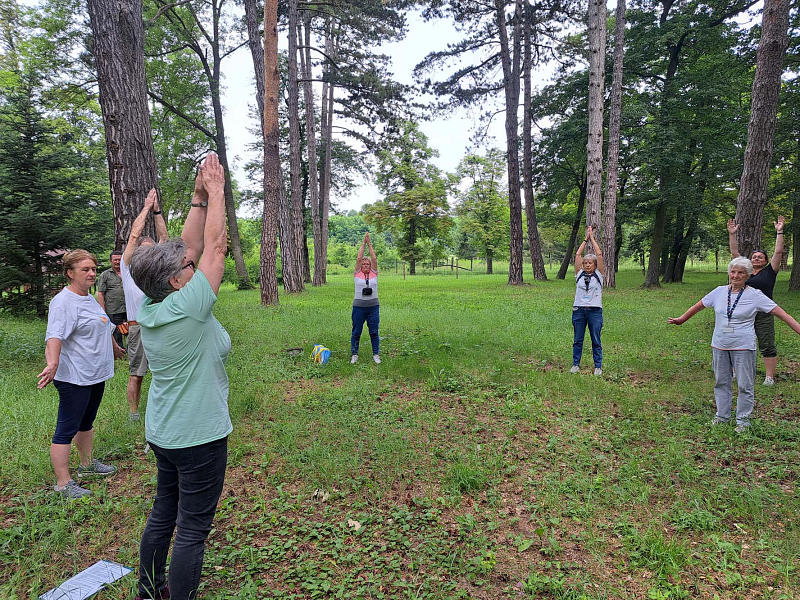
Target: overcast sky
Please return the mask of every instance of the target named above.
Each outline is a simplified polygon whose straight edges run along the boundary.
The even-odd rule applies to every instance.
[[[229,142],[229,154],[240,158],[234,168],[236,177],[241,183],[245,183],[245,175],[241,168],[248,156],[246,148],[253,140],[253,136],[248,130],[254,126],[249,117],[249,105],[255,105],[255,92],[251,54],[245,47],[227,59],[223,66],[226,90],[224,98],[226,134]],[[415,13],[409,16],[408,34],[402,41],[384,45],[380,50],[392,58],[394,77],[402,83],[413,84],[412,70],[429,52],[444,49],[447,43],[458,41],[459,35],[448,21],[425,22]],[[421,129],[429,137],[429,145],[440,153],[434,161],[437,166],[446,171],[453,171],[470,146],[470,138],[477,125],[477,116],[464,109],[458,109],[448,118],[442,118],[421,122]],[[360,209],[362,205],[376,201],[380,198],[379,192],[371,181],[364,181],[361,187],[348,198],[332,198],[337,210]],[[502,114],[497,116],[488,131],[494,138],[494,146],[505,147],[504,118]],[[534,86],[539,85],[553,72],[551,66],[534,74]],[[280,42],[282,48],[286,48],[285,32]],[[500,94],[498,101],[503,101]]]

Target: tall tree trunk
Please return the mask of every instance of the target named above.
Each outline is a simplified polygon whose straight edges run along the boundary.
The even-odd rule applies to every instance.
[[[736,221],[739,226],[738,233],[739,250],[742,256],[750,256],[753,250],[760,248],[764,209],[767,199],[767,191],[773,152],[782,69],[788,41],[789,0],[765,0],[762,19],[762,33],[757,52],[757,61],[751,97],[751,115],[748,128],[748,137],[744,160],[744,166],[737,203]]]
[[[414,249],[416,242],[416,225],[414,220],[412,219],[409,224],[409,227],[407,241],[409,248]],[[415,258],[409,258],[409,275],[415,275],[416,262]]]
[[[299,100],[297,54],[298,0],[289,0],[288,46],[287,107],[289,126],[290,184],[289,204],[291,217],[290,233],[292,240],[293,260],[297,265],[297,271],[288,283],[287,291],[296,292],[304,290],[303,251],[304,246],[303,235],[304,230],[303,223],[301,185],[301,160],[299,114]]]
[[[311,42],[311,13],[305,11],[303,21],[303,33],[304,47],[301,53],[301,62],[303,69],[306,128],[306,142],[307,150],[309,202],[310,203],[314,251],[314,269],[312,285],[317,286],[324,284],[326,279],[325,274],[326,268],[324,252],[322,250],[322,239],[317,166],[316,135],[316,121],[314,105],[310,46]]]
[[[529,249],[533,274],[535,279],[543,281],[547,279],[541,248],[541,240],[539,235],[532,179],[532,126],[531,103],[532,88],[531,84],[532,52],[532,43],[530,23],[531,18],[528,0],[525,0],[524,51],[524,66],[523,70],[524,84],[523,107],[523,167],[525,194],[525,205],[528,233]]]
[[[678,206],[673,236],[673,241],[662,280],[662,283],[670,283],[675,281],[674,277],[675,269],[684,240],[685,214],[685,210],[683,206]]]
[[[587,179],[585,171],[584,173],[580,187],[579,201],[568,244],[565,255],[563,259],[558,273],[556,279],[565,279],[566,274],[571,263],[575,250],[577,237],[579,232],[584,210],[587,192]]]
[[[505,104],[506,111],[505,126],[507,146],[508,180],[508,187],[510,214],[510,237],[509,284],[517,285],[523,283],[523,246],[518,139],[518,117],[520,66],[521,30],[522,13],[520,0],[516,0],[515,5],[513,44],[513,52],[510,46],[507,32],[504,0],[495,0],[495,9],[500,39],[500,51],[504,80]]]
[[[603,171],[603,128],[606,33],[606,0],[590,0],[588,18],[589,60],[589,76],[588,109],[589,116],[587,150],[587,164],[588,186],[586,208],[586,223],[597,232],[596,237],[601,236],[604,232],[600,232]]]
[[[493,274],[493,253],[490,248],[486,248],[486,252],[487,274]]]
[[[614,257],[614,260],[606,260],[605,268],[604,285],[611,288],[616,286],[616,271],[618,267],[616,237],[617,186],[618,182],[620,136],[624,51],[624,39],[626,12],[626,0],[617,0],[617,6],[615,16],[615,45],[613,59],[613,72],[611,98],[610,103],[608,157],[605,196],[603,210],[603,238],[601,244],[604,257]],[[611,235],[612,230],[615,234]]]
[[[650,288],[655,288],[660,287],[661,262],[661,258],[665,228],[667,217],[667,204],[663,199],[658,205],[654,217],[653,232],[649,259],[647,273],[643,287]]]
[[[800,290],[800,177],[798,177],[794,192],[791,227],[792,237],[792,259],[793,261],[788,290],[791,291],[796,291]],[[796,149],[795,168],[800,176],[800,137],[796,142]]]
[[[306,196],[304,192],[303,197],[303,219],[302,223],[303,229],[302,245],[303,271],[303,279],[304,283],[312,283],[312,278],[310,266],[310,254],[308,244],[308,224],[310,219],[308,219],[308,210],[305,205],[305,200]]]
[[[319,195],[319,203],[321,250],[321,256],[320,260],[324,265],[322,284],[326,283],[327,265],[328,225],[330,206],[331,173],[332,151],[332,140],[335,87],[331,81],[331,63],[327,60],[324,67],[320,132],[324,147],[323,172],[319,179],[320,190]],[[325,46],[327,55],[332,61],[335,54],[331,20],[329,16],[326,23],[326,39]]]
[[[278,51],[278,0],[266,0],[264,10],[264,35],[263,74],[264,96],[263,100],[264,170],[264,208],[263,212],[260,257],[260,284],[261,302],[265,305],[277,305],[279,301],[277,283],[277,241],[278,211],[280,191],[283,186],[280,175],[278,102],[279,86]],[[255,9],[255,0],[246,0],[252,3],[251,9]],[[248,17],[248,30],[251,24]]]
[[[129,238],[133,221],[142,209],[149,190],[158,186],[158,174],[150,125],[144,62],[142,2],[133,0],[88,0],[88,7],[93,37],[93,52],[97,68],[100,104],[104,126],[111,193],[114,213],[114,248],[121,251]],[[154,221],[150,218],[145,230],[146,236],[155,237]]]

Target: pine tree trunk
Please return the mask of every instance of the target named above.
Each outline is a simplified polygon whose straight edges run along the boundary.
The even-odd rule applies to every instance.
[[[328,223],[330,208],[331,171],[332,153],[332,139],[334,96],[335,87],[330,83],[331,73],[331,64],[327,61],[324,68],[320,133],[324,147],[323,172],[319,179],[320,190],[319,195],[320,232],[321,240],[321,256],[320,260],[325,266],[322,283],[326,283],[327,267]],[[329,16],[326,23],[326,54],[333,59],[335,53],[330,18]]]
[[[796,291],[800,290],[800,176],[795,186],[793,203],[791,227],[792,239],[792,267],[789,284],[788,291]],[[800,175],[800,139],[798,137],[796,151],[796,161],[795,163],[797,174]]]
[[[509,284],[518,285],[523,283],[523,247],[518,138],[518,116],[520,67],[521,29],[522,12],[520,0],[515,1],[515,19],[513,43],[513,53],[510,47],[506,24],[504,0],[495,0],[495,9],[500,39],[500,51],[502,67],[504,75],[504,84],[506,115],[505,124],[507,147],[508,190],[510,213],[510,235]]]
[[[493,255],[492,250],[487,248],[486,252],[487,274],[493,274]]]
[[[565,255],[563,259],[558,273],[556,279],[565,279],[566,274],[571,263],[575,250],[577,237],[579,232],[584,210],[587,192],[587,178],[585,172],[583,178],[580,188],[579,201],[568,244]]]
[[[767,190],[773,152],[782,69],[788,43],[789,0],[765,0],[762,19],[762,34],[758,45],[756,68],[751,97],[751,114],[748,129],[748,138],[744,158],[744,166],[737,203],[736,221],[738,225],[738,242],[740,254],[747,257],[756,249],[760,248],[763,222],[763,211],[767,201]]]
[[[586,208],[587,212],[586,217],[587,226],[591,226],[596,233],[595,237],[600,238],[604,232],[600,232],[603,171],[603,127],[605,56],[606,44],[606,7],[605,0],[589,0],[588,27],[589,51],[589,77],[588,110],[589,116],[587,150],[587,162],[588,186]]]
[[[307,150],[309,202],[310,203],[314,250],[314,269],[312,285],[317,286],[324,284],[326,267],[324,253],[322,249],[322,239],[317,164],[316,137],[316,121],[314,105],[310,46],[311,42],[311,13],[305,11],[303,21],[303,42],[304,47],[301,51],[301,63],[303,68],[305,112],[306,122],[306,142]]]
[[[290,0],[288,4],[289,11],[288,36],[288,44],[287,107],[289,126],[290,184],[290,191],[288,202],[290,209],[290,220],[289,231],[293,253],[292,261],[297,267],[289,281],[284,283],[287,291],[296,292],[304,290],[303,246],[303,224],[301,186],[301,162],[299,112],[299,101],[297,53],[298,0]]]
[[[536,280],[545,281],[547,278],[541,248],[541,240],[539,235],[532,179],[532,131],[531,98],[532,92],[531,79],[532,57],[530,21],[533,15],[528,15],[529,7],[528,0],[525,4],[526,15],[524,29],[524,69],[523,122],[523,167],[525,194],[525,205],[528,233],[528,239],[533,275]]]
[[[278,143],[279,137],[278,105],[279,99],[278,36],[277,30],[278,16],[278,0],[266,0],[264,10],[264,33],[263,76],[264,96],[262,104],[264,143],[264,208],[263,212],[260,257],[260,282],[261,302],[265,305],[277,305],[279,301],[277,283],[277,241],[278,211],[280,190],[283,186],[280,177],[281,168]],[[246,0],[252,4],[250,9],[255,9],[255,0]],[[251,21],[248,17],[248,29]]]
[[[103,119],[106,143],[106,151],[114,216],[114,249],[122,250],[130,235],[132,223],[143,207],[148,192],[158,185],[158,174],[150,125],[144,62],[142,2],[129,0],[88,0],[88,6],[93,38],[93,52],[97,69],[100,105]],[[150,217],[144,234],[155,238],[154,221]]]
[[[606,258],[604,283],[606,287],[612,288],[616,287],[616,271],[618,267],[616,236],[617,226],[616,222],[621,118],[624,50],[624,39],[626,12],[626,0],[617,0],[617,6],[615,16],[615,45],[613,59],[613,73],[610,105],[608,155],[605,196],[603,210],[603,236],[601,244],[603,254]],[[607,259],[614,256],[614,260]],[[615,234],[611,235],[612,230]]]

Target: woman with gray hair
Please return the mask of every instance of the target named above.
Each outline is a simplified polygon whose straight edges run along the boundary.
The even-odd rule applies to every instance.
[[[572,322],[574,330],[573,355],[573,365],[569,372],[575,374],[580,371],[580,366],[586,329],[588,325],[592,346],[594,369],[594,375],[602,376],[602,356],[601,333],[603,323],[602,300],[602,294],[604,271],[604,264],[600,247],[594,237],[592,227],[587,227],[586,238],[576,252],[574,268],[576,289],[572,310]],[[591,242],[594,252],[583,255],[587,242]]]
[[[710,307],[715,310],[715,326],[711,344],[713,357],[712,361],[716,384],[714,390],[717,411],[711,425],[725,424],[731,419],[732,396],[731,385],[735,372],[738,388],[736,411],[736,433],[746,432],[750,424],[750,416],[754,407],[754,384],[756,353],[756,337],[754,324],[757,313],[766,313],[776,316],[788,324],[796,333],[800,334],[800,324],[763,293],[746,284],[753,271],[751,260],[740,257],[731,260],[728,266],[729,284],[715,288],[678,318],[669,318],[667,323],[680,325],[705,308]]]
[[[156,497],[141,540],[138,598],[185,600],[196,597],[202,569],[205,542],[211,529],[224,480],[227,458],[227,439],[232,430],[227,404],[229,387],[225,364],[231,345],[229,336],[212,313],[222,279],[227,245],[224,199],[225,174],[216,155],[210,154],[201,167],[202,185],[197,188],[181,237],[161,244],[138,247],[131,260],[130,272],[134,281],[146,296],[138,313],[142,341],[152,374],[145,420],[146,439],[156,456],[158,472]],[[177,523],[177,527],[170,566],[168,587],[165,575],[168,550]]]

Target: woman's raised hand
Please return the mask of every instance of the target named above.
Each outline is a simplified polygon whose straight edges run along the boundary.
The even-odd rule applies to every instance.
[[[735,234],[738,230],[740,225],[736,224],[736,223],[734,219],[729,219],[727,222],[727,229],[730,235],[731,234]]]
[[[775,227],[777,233],[782,233],[784,229],[785,221],[785,219],[782,215],[778,217],[777,222],[773,223]]]
[[[593,240],[594,238],[593,232],[593,228],[590,226],[588,226],[586,232],[586,239],[590,239]]]
[[[216,154],[210,153],[207,157],[200,169],[202,176],[204,188],[209,194],[213,192],[223,193],[225,181],[225,175],[224,170]]]
[[[157,193],[155,188],[151,189],[146,198],[144,204],[144,208],[148,211],[156,210],[155,208],[157,201]]]

